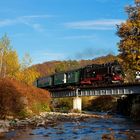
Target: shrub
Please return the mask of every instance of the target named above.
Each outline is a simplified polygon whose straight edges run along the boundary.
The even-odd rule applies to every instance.
[[[23,116],[23,117],[28,115],[32,113],[37,113],[43,110],[48,110],[49,108],[50,101],[50,97],[49,93],[45,90],[39,89],[35,87],[24,84],[17,81],[5,78],[6,79],[0,79],[0,118],[4,118],[7,116],[19,116],[19,117]],[[41,106],[34,109],[34,105],[37,104],[37,106]]]
[[[103,96],[99,96],[96,98],[91,100],[90,103],[91,101],[91,106],[89,106],[89,110],[96,111],[104,111],[115,110],[116,108],[117,102],[115,97],[105,95]]]

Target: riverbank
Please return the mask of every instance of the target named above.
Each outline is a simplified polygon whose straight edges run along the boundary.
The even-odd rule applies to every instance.
[[[16,119],[18,118],[12,119],[0,120],[0,137],[4,137],[7,132],[15,129],[19,129],[27,127],[34,128],[38,127],[42,127],[46,128],[50,126],[53,126],[59,123],[59,122],[72,121],[70,122],[76,121],[77,123],[83,121],[84,121],[89,118],[107,118],[105,119],[112,117],[109,115],[101,115],[91,114],[75,113],[66,113],[50,112],[42,112],[44,113],[40,113],[40,115],[37,115],[30,118],[20,119]]]
[[[130,139],[135,140],[139,140],[140,136],[140,124],[134,122],[122,116],[114,115],[113,116],[107,115],[86,114],[78,113],[70,113],[44,112],[37,116],[34,116],[30,118],[26,118],[21,120],[17,119],[6,120],[0,121],[3,126],[3,133],[1,133],[0,138],[0,139],[5,140],[12,140],[10,139],[19,140],[32,140],[32,139],[36,140],[40,139],[43,140],[47,139],[60,140],[68,140],[72,139],[77,140],[81,139],[86,140],[86,139],[91,140],[109,140],[107,139],[113,140],[117,139],[130,140]],[[2,126],[1,129],[2,131]]]

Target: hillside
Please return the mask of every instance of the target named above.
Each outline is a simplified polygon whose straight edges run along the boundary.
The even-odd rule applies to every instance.
[[[109,55],[100,57],[90,60],[78,60],[80,61],[76,60],[78,61],[74,60],[60,61],[53,61],[45,62],[41,64],[38,64],[31,67],[34,67],[40,74],[40,76],[50,75],[56,73],[54,72],[66,71],[79,68],[83,67],[87,65],[96,63],[99,64],[105,63],[116,60],[117,58],[117,56],[112,55]]]
[[[50,98],[49,92],[45,91],[46,90],[39,89],[35,87],[26,85],[27,84],[20,83],[17,81],[9,79],[0,79],[0,118],[4,118],[8,116],[25,117],[25,116],[35,114],[40,112],[38,111],[47,111],[49,110],[49,106]]]

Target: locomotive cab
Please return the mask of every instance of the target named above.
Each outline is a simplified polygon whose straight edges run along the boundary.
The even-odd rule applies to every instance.
[[[92,64],[94,65],[89,65],[85,67],[81,70],[81,84],[84,85],[85,84],[90,85],[94,83],[96,81],[101,81],[102,79],[102,77],[98,74],[99,68],[100,70],[101,65],[97,64]]]
[[[114,61],[114,62],[103,64],[95,64],[89,65],[82,69],[81,76],[82,74],[81,79],[81,84],[89,84],[98,85],[102,83],[106,84],[107,82],[107,84],[116,83],[122,83],[123,81],[123,71],[120,65],[117,61]]]

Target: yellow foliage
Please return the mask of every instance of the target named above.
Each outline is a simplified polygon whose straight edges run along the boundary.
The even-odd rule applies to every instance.
[[[119,55],[123,62],[123,66],[124,65],[126,69],[139,70],[140,70],[140,8],[138,4],[140,4],[140,2],[137,1],[136,4],[136,6],[132,7],[131,6],[127,8],[128,16],[129,14],[128,20],[124,23],[121,24],[118,29],[118,34],[121,39],[119,45],[119,47],[120,55]]]
[[[18,80],[23,82],[29,85],[32,85],[33,83],[40,75],[34,68],[29,68],[22,71],[19,71],[16,76],[16,80],[17,78]]]

